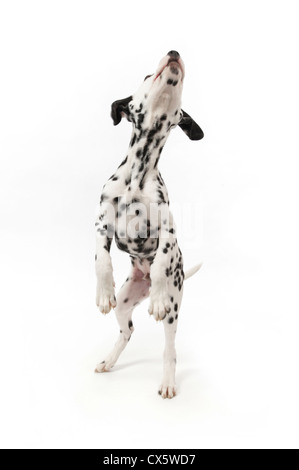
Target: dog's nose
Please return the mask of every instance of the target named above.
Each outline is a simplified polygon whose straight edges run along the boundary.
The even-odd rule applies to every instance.
[[[169,56],[175,59],[179,59],[180,58],[180,54],[176,51],[174,50],[172,50],[168,52],[168,56]]]

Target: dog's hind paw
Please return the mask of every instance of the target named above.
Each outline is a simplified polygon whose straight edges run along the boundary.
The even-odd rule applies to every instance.
[[[158,392],[161,396],[163,399],[168,398],[170,399],[176,396],[176,389],[175,385],[161,385],[161,386]]]

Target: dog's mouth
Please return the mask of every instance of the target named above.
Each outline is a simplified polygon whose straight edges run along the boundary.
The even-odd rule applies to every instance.
[[[174,73],[178,73],[178,70],[179,68],[182,74],[182,81],[184,77],[184,70],[181,63],[180,64],[180,59],[175,59],[177,58],[170,57],[168,61],[158,72],[154,79],[154,81],[159,77],[160,77],[163,71],[168,67],[169,67],[174,70],[173,71]]]

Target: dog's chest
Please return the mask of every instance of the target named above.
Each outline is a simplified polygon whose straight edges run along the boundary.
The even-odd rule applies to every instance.
[[[116,244],[120,250],[124,251],[135,257],[146,258],[151,262],[154,258],[155,254],[159,244],[159,236],[163,214],[163,207],[168,206],[168,197],[166,188],[163,179],[158,171],[151,172],[144,180],[141,190],[138,179],[133,180],[124,168],[123,171],[118,170],[116,179],[111,178],[105,186],[103,192],[105,201],[110,203],[113,208],[115,215],[114,219],[115,221],[114,231]]]

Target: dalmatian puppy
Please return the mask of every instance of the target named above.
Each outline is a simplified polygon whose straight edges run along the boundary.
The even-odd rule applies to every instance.
[[[174,127],[179,126],[191,140],[203,139],[203,131],[188,114],[181,109],[181,98],[185,73],[184,64],[178,52],[170,51],[159,63],[156,73],[147,76],[135,95],[113,102],[111,114],[115,126],[124,118],[132,123],[133,129],[128,151],[122,162],[103,188],[96,224],[96,270],[97,280],[96,303],[102,313],[107,314],[114,307],[120,330],[118,340],[109,355],[94,370],[99,373],[109,371],[115,364],[131,337],[133,330],[132,314],[134,309],[140,302],[149,297],[149,313],[158,321],[162,321],[165,329],[165,342],[163,377],[159,392],[163,398],[172,398],[176,395],[175,376],[176,361],[175,338],[179,312],[182,299],[184,280],[196,272],[201,266],[196,266],[184,275],[182,254],[177,242],[174,222],[169,207],[168,193],[158,167],[160,156],[170,132]],[[113,237],[119,249],[129,254],[132,266],[130,274],[121,288],[116,299],[110,248]]]

